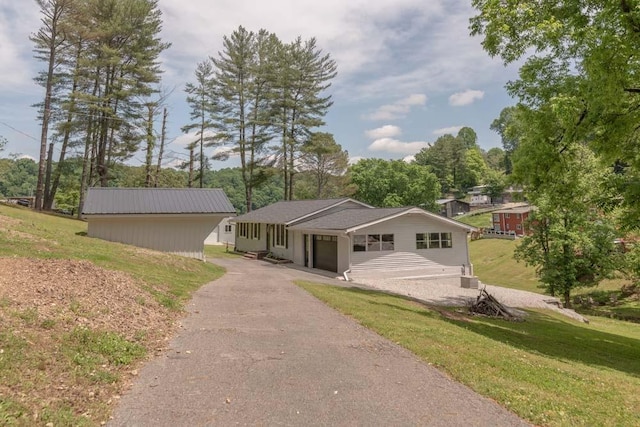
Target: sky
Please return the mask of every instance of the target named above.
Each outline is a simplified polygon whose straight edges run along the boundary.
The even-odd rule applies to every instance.
[[[482,49],[481,38],[469,36],[469,19],[476,13],[467,0],[269,0],[158,0],[163,16],[162,40],[173,45],[161,55],[162,86],[172,92],[168,99],[168,163],[187,157],[186,145],[191,138],[181,133],[180,128],[189,122],[189,111],[185,98],[184,85],[193,80],[196,64],[221,51],[223,36],[229,35],[241,25],[251,31],[265,29],[276,34],[285,43],[299,36],[305,39],[316,37],[318,47],[337,61],[338,73],[327,92],[332,96],[333,104],[325,118],[326,126],[316,130],[332,133],[339,144],[348,151],[352,161],[362,158],[409,159],[419,151],[445,133],[456,134],[461,127],[468,126],[476,131],[480,147],[486,150],[501,146],[500,137],[488,128],[503,108],[515,104],[504,88],[506,83],[517,78],[517,64],[505,67],[499,59],[492,59]],[[35,0],[0,0],[0,134],[10,142],[1,156],[12,153],[39,158],[40,124],[33,104],[42,100],[45,90],[34,83],[33,78],[46,65],[33,59],[32,45],[28,37],[40,27],[40,12]],[[232,159],[226,162],[213,162],[214,169],[236,166],[237,162]],[[139,153],[130,162],[141,164],[145,156]]]

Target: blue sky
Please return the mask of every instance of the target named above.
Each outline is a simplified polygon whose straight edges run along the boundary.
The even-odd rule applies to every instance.
[[[515,104],[504,89],[505,82],[517,78],[517,66],[504,67],[499,60],[490,58],[481,48],[480,39],[469,37],[468,20],[475,12],[466,0],[322,0],[275,0],[260,2],[252,0],[159,0],[164,22],[162,39],[173,44],[162,56],[163,87],[174,90],[167,102],[169,109],[169,162],[187,155],[184,147],[190,138],[179,131],[188,121],[188,109],[185,101],[184,84],[191,80],[197,63],[217,54],[221,47],[223,35],[228,35],[240,25],[254,32],[262,28],[275,33],[286,43],[298,36],[305,38],[316,37],[319,47],[337,62],[338,74],[329,90],[334,102],[322,130],[333,133],[337,142],[348,150],[352,159],[363,158],[402,159],[412,155],[444,133],[456,133],[461,126],[470,126],[477,132],[479,145],[485,149],[501,146],[499,136],[488,128],[504,107]],[[31,80],[44,65],[33,59],[29,34],[38,30],[40,17],[36,2],[28,0],[0,0],[0,134],[10,141],[3,155],[18,153],[38,158],[40,132],[35,109],[30,106],[42,99],[43,90]],[[215,169],[235,165],[234,160],[213,163]],[[144,155],[140,154],[132,160],[142,161]]]

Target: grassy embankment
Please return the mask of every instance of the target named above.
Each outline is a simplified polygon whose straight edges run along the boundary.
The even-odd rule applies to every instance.
[[[485,239],[470,242],[469,247],[471,260],[474,265],[474,272],[484,283],[539,293],[544,293],[533,267],[528,267],[522,262],[517,262],[513,257],[514,251],[518,244],[518,240]],[[594,288],[578,288],[571,293],[576,296],[581,296],[584,302],[590,300],[594,302],[589,307],[577,305],[573,307],[580,313],[640,321],[640,302],[637,297],[623,294],[620,289],[625,285],[629,285],[629,281],[621,278],[604,281]],[[476,226],[487,226],[491,218],[489,213],[479,215],[459,217],[461,221]]]
[[[367,327],[408,349],[424,360],[480,393],[495,400],[523,418],[537,425],[546,426],[590,425],[597,426],[640,425],[640,328],[636,324],[602,318],[592,318],[590,325],[582,324],[549,312],[532,311],[525,322],[509,322],[469,316],[449,309],[427,307],[405,299],[375,292],[299,282],[298,284],[318,298]]]
[[[192,293],[202,285],[221,276],[225,271],[213,264],[86,237],[87,223],[67,218],[35,213],[29,210],[0,205],[0,264],[0,273],[0,289],[8,293],[0,296],[0,318],[3,324],[0,330],[0,425],[74,425],[98,425],[107,419],[115,401],[144,358],[163,344],[163,337],[172,332],[173,322]],[[68,300],[62,297],[63,293],[73,294],[79,285],[92,289],[111,288],[113,278],[115,291],[92,297],[90,291]],[[35,282],[23,286],[33,289],[14,289],[21,272],[10,271],[12,265],[21,265]],[[56,302],[43,306],[39,299],[43,292]],[[130,285],[137,288],[131,297],[120,296]],[[96,277],[77,277],[85,271],[93,273]],[[22,294],[35,300],[20,300]],[[57,265],[52,271],[47,267],[49,263]],[[70,283],[63,283],[61,277],[65,277]],[[100,297],[114,305],[100,301]]]

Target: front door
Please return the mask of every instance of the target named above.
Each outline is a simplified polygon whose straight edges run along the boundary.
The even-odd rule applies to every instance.
[[[305,253],[304,264],[305,267],[309,267],[310,244],[309,243],[309,236],[308,234],[304,234],[304,249]]]

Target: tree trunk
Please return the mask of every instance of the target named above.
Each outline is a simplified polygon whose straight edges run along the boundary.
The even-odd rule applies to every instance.
[[[161,169],[162,162],[164,151],[166,136],[166,127],[168,112],[166,106],[163,111],[163,116],[161,136],[159,151],[157,163],[154,183],[154,187],[157,187]]]
[[[147,105],[148,110],[147,125],[146,133],[147,139],[146,155],[145,170],[146,174],[145,181],[145,187],[149,188],[152,187],[153,176],[152,172],[153,152],[154,147],[153,134],[153,107],[152,103]]]
[[[48,152],[47,157],[45,177],[44,192],[43,202],[46,202],[49,197],[50,187],[51,183],[52,165],[52,160],[54,147],[54,143],[50,143]],[[46,206],[43,207],[46,209]],[[50,206],[49,209],[50,211]]]

